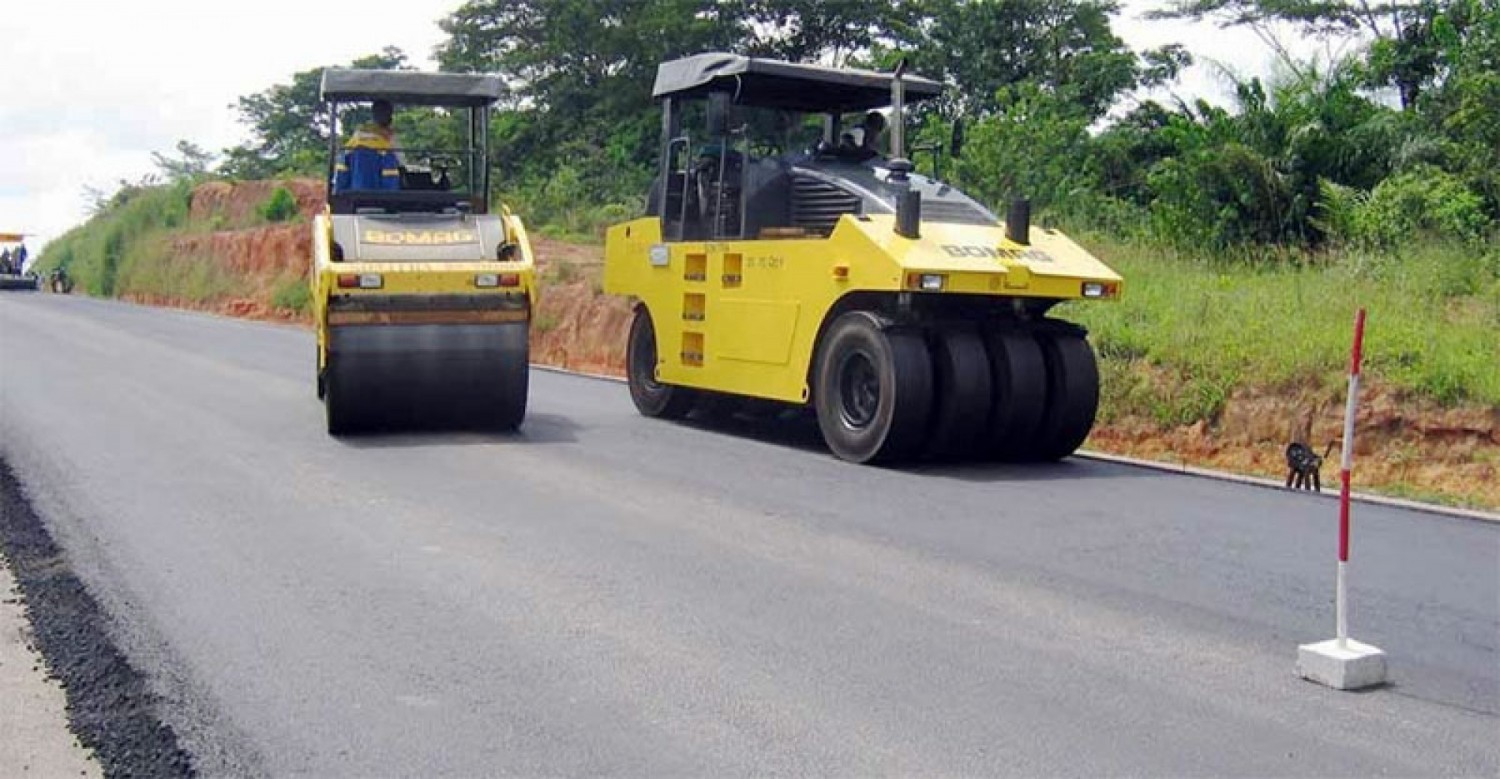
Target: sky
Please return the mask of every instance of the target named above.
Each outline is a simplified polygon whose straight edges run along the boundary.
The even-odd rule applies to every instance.
[[[102,3],[97,0],[51,0],[27,3],[25,13],[0,13],[0,162],[0,232],[24,231],[33,252],[86,217],[86,186],[112,193],[121,179],[134,181],[154,171],[152,151],[170,153],[182,138],[214,152],[246,139],[232,106],[237,98],[289,80],[292,73],[332,63],[344,63],[392,44],[404,50],[415,66],[432,68],[431,53],[444,36],[435,23],[461,5],[461,0],[406,0],[384,3],[374,12],[368,0],[258,0],[246,4],[198,0],[137,0],[127,3]],[[1146,22],[1138,16],[1151,2],[1131,0],[1115,20],[1116,33],[1138,50],[1180,41],[1200,59],[1211,59],[1244,74],[1264,74],[1273,67],[1267,48],[1247,30],[1221,30],[1210,24]],[[1188,72],[1174,91],[1224,102],[1227,95],[1214,67],[1201,63]]]

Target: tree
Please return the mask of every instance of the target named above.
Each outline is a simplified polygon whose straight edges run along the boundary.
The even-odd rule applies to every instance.
[[[1452,3],[1433,20],[1432,31],[1438,46],[1437,69],[1440,77],[1422,107],[1425,116],[1447,145],[1448,168],[1464,176],[1475,190],[1483,194],[1492,218],[1500,218],[1500,4],[1492,0],[1466,0]]]
[[[216,156],[193,143],[186,140],[179,140],[176,145],[176,158],[169,157],[159,152],[152,152],[152,159],[157,168],[169,182],[184,182],[194,183],[200,181],[209,175]]]
[[[565,167],[579,177],[595,202],[617,202],[641,195],[655,156],[659,121],[650,95],[658,62],[703,51],[740,49],[748,34],[743,3],[720,3],[709,0],[470,0],[439,24],[451,37],[439,49],[438,58],[443,70],[500,72],[511,88],[492,134],[504,189],[527,183],[546,188]]]
[[[917,72],[945,79],[955,86],[943,107],[943,114],[990,114],[1004,109],[999,97],[1007,88],[1030,82],[1074,105],[1091,118],[1101,117],[1121,94],[1145,82],[1153,84],[1168,81],[1191,60],[1179,45],[1152,52],[1143,62],[1112,30],[1109,17],[1119,6],[1111,0],[925,0],[915,33],[905,36],[912,48],[911,63]]]
[[[865,0],[751,0],[744,5],[745,22],[751,35],[747,51],[784,60],[801,62],[820,61],[841,66],[857,61],[873,49],[880,48],[894,50],[907,47],[919,38],[921,20],[926,16],[927,0],[895,0],[891,2],[869,2]]]
[[[1153,13],[1156,18],[1214,19],[1224,26],[1243,26],[1251,29],[1274,50],[1285,65],[1295,69],[1299,63],[1280,43],[1270,25],[1275,22],[1289,23],[1312,35],[1342,37],[1362,35],[1372,40],[1370,55],[1372,84],[1395,86],[1404,108],[1414,109],[1422,92],[1437,76],[1436,40],[1433,34],[1434,20],[1450,6],[1464,4],[1464,0],[1385,0],[1379,3],[1368,0],[1172,0],[1167,10]]]
[[[251,138],[245,143],[226,150],[221,172],[235,178],[262,178],[290,174],[321,174],[326,152],[330,128],[326,112],[320,110],[319,93],[323,69],[319,67],[294,74],[290,83],[278,84],[258,93],[239,98],[236,105],[240,122],[249,127]],[[406,67],[406,55],[398,48],[386,47],[381,52],[354,60],[348,67],[375,69],[401,69]],[[362,109],[352,108],[340,119],[341,123],[351,121],[361,114]]]

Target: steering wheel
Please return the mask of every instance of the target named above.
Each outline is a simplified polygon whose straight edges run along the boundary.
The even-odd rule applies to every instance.
[[[445,155],[429,155],[422,158],[423,165],[429,169],[434,187],[445,191],[451,189],[449,174],[450,169],[458,167],[459,163],[457,158]]]

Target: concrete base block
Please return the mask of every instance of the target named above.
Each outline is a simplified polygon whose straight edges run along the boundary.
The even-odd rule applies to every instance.
[[[1355,690],[1381,684],[1386,681],[1385,653],[1378,648],[1349,639],[1341,647],[1337,638],[1319,643],[1300,645],[1298,649],[1297,673],[1302,677],[1338,690]]]

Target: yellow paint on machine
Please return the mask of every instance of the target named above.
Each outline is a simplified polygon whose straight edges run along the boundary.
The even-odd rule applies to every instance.
[[[843,296],[857,292],[1030,297],[1064,300],[1083,298],[1083,283],[1104,284],[1113,298],[1123,290],[1119,275],[1062,234],[1033,228],[1029,247],[1008,241],[1003,226],[922,223],[919,240],[896,235],[893,215],[858,217],[845,215],[828,238],[799,236],[748,240],[663,242],[660,219],[649,217],[613,226],[607,234],[604,286],[607,293],[633,296],[650,309],[660,345],[657,379],[672,384],[793,402],[808,400],[808,372],[825,318]],[[942,292],[920,292],[920,278],[925,275],[942,276]]]
[[[333,262],[331,252],[333,229],[331,215],[325,207],[325,212],[314,218],[313,228],[312,304],[320,369],[327,364],[328,330],[330,326],[352,327],[418,323],[423,314],[417,312],[381,316],[330,314],[328,302],[332,296],[447,295],[504,295],[525,293],[528,305],[521,317],[522,322],[536,306],[535,258],[522,220],[506,208],[499,216],[509,241],[518,248],[515,260],[502,263],[491,261],[459,262]],[[394,242],[405,242],[408,235],[417,236],[409,245],[438,245],[479,242],[473,230],[364,231],[385,233],[385,238],[401,234]],[[381,287],[372,289],[338,287],[338,276],[376,274],[381,278]],[[422,321],[447,324],[477,323],[497,314],[476,314],[474,318],[465,318],[445,310]],[[519,283],[508,287],[478,287],[474,281],[479,274],[514,275]],[[470,234],[467,240],[459,240],[463,233]]]

